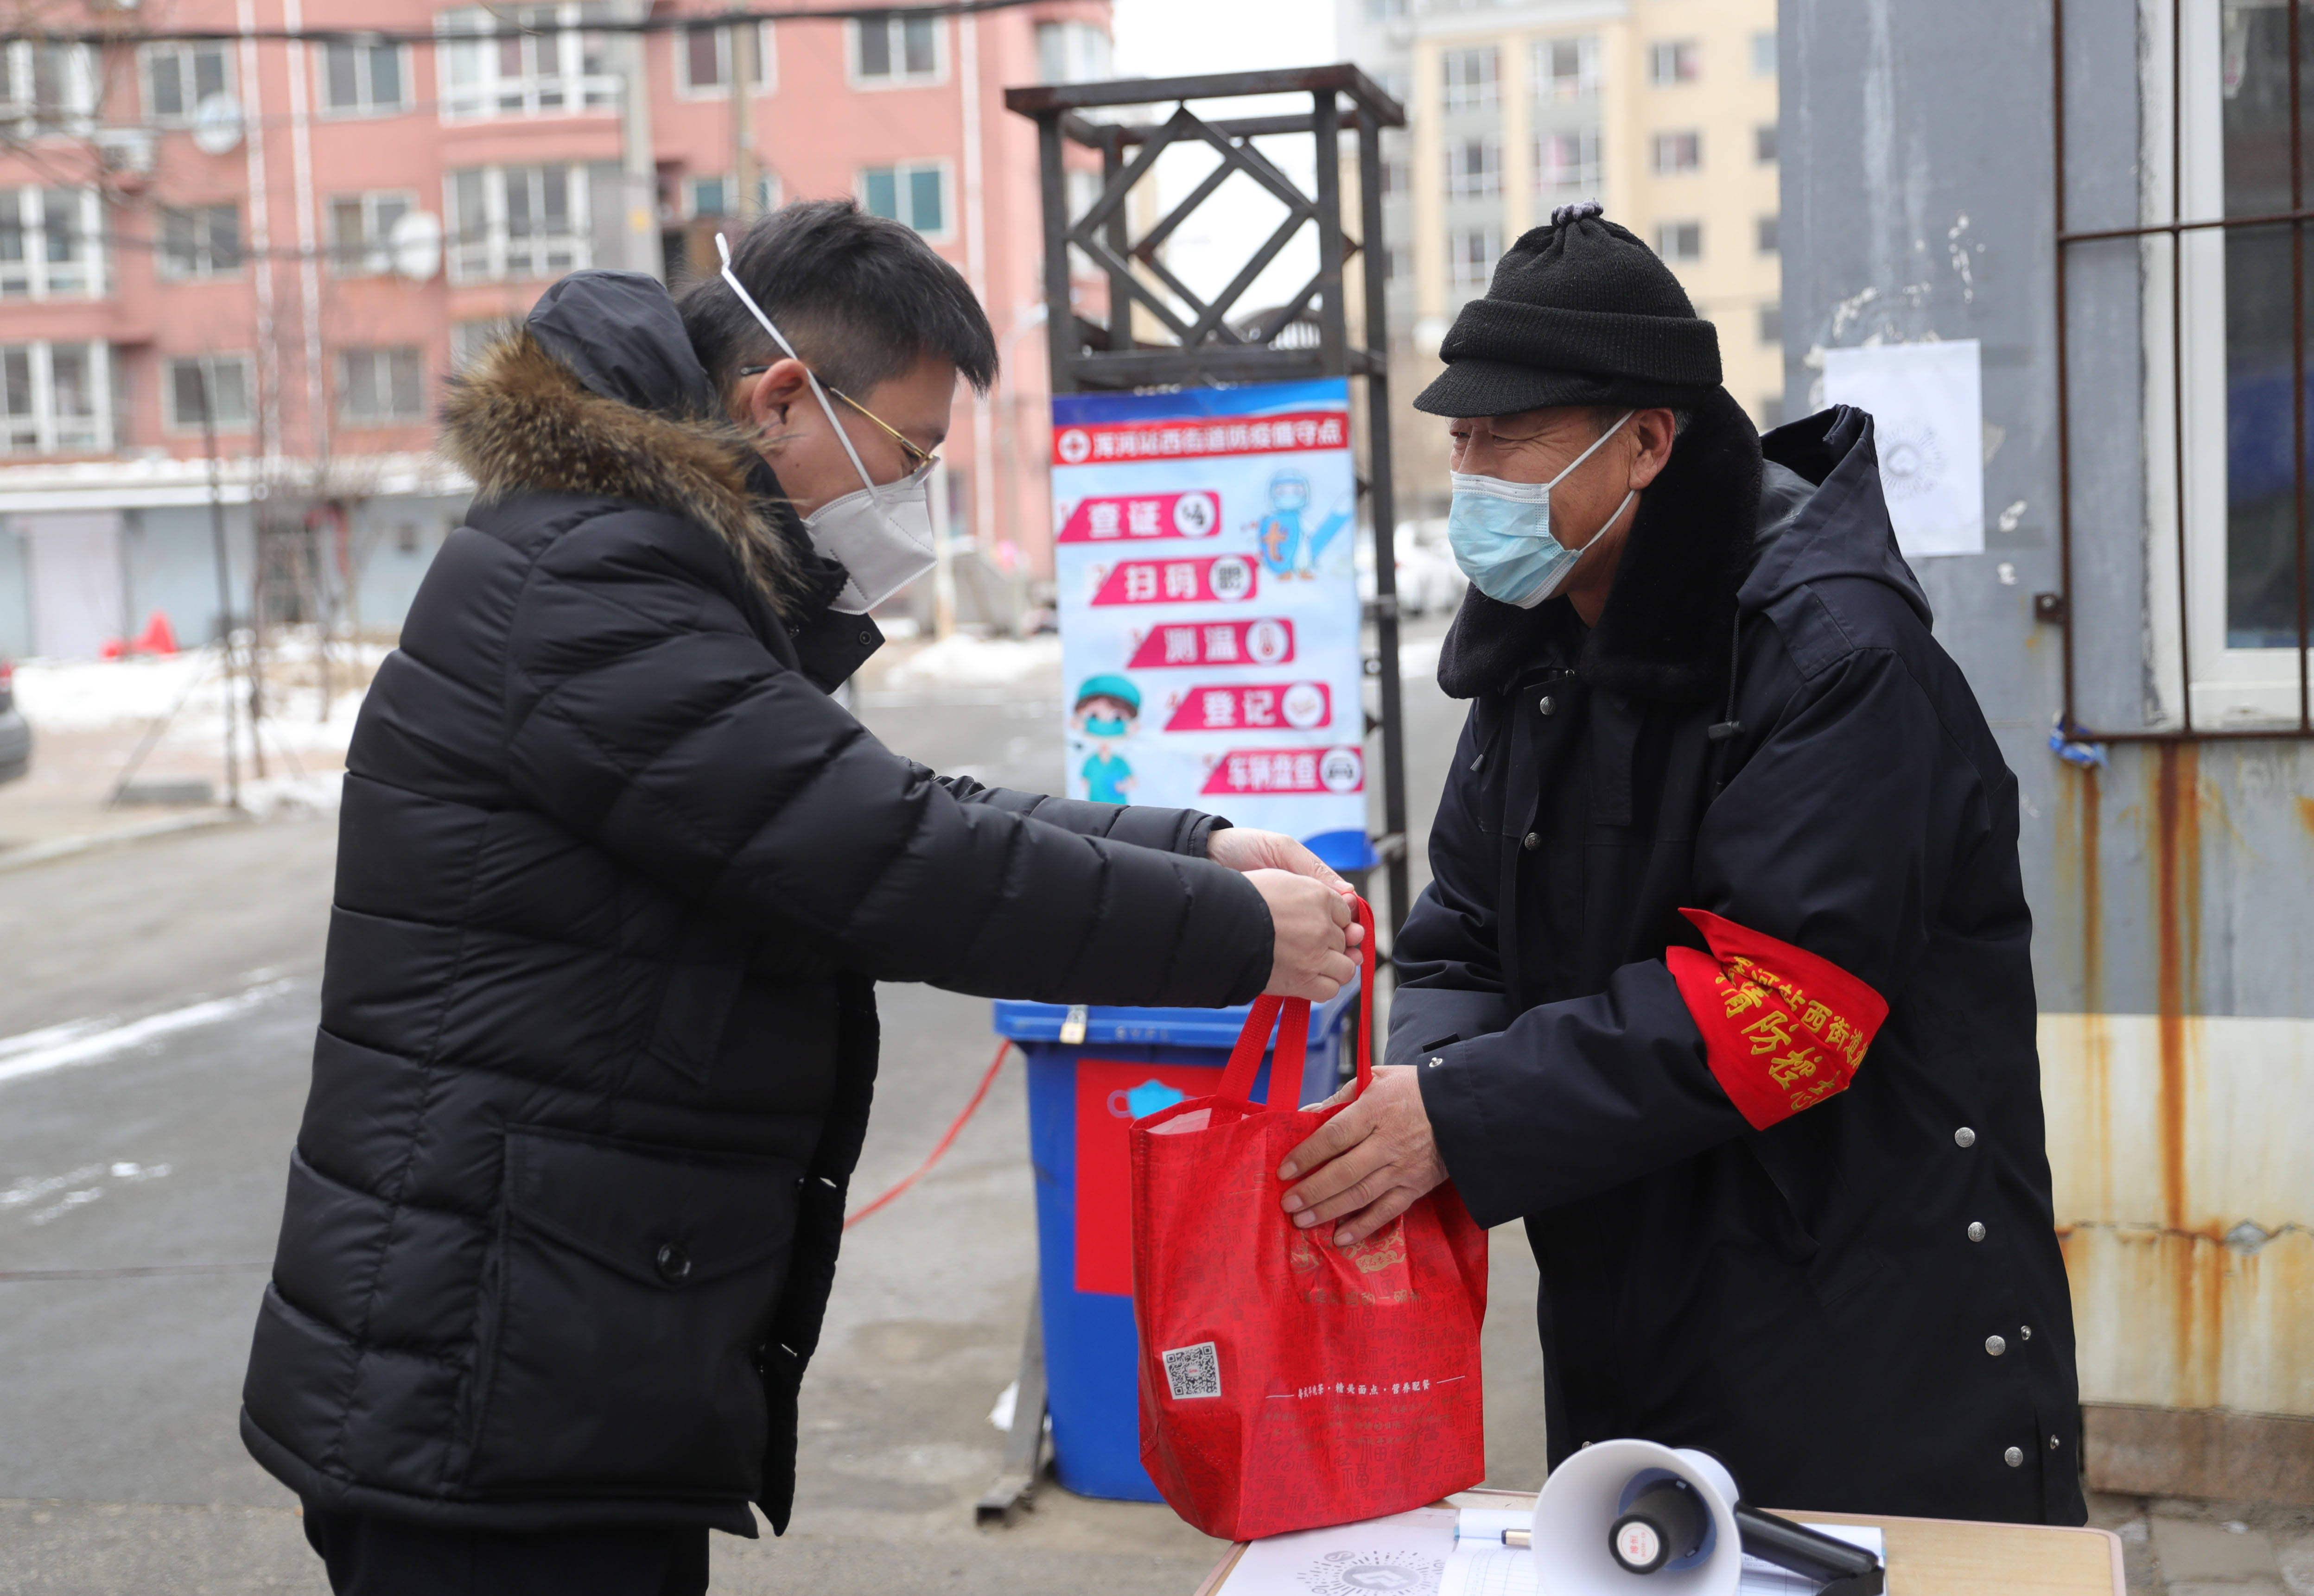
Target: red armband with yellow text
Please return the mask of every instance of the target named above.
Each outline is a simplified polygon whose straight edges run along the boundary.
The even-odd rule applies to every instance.
[[[1704,911],[1690,908],[1680,911],[1704,933],[1710,953],[1674,945],[1666,950],[1666,962],[1706,1045],[1708,1066],[1730,1099],[1754,1129],[1765,1129],[1848,1088],[1889,1006],[1868,984],[1815,955]]]

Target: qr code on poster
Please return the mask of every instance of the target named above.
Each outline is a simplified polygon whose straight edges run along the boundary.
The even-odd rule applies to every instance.
[[[1176,1399],[1220,1397],[1222,1393],[1215,1343],[1210,1342],[1163,1352],[1162,1355],[1171,1396]]]

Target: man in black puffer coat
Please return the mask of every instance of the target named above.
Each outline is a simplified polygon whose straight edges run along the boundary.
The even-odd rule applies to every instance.
[[[985,389],[995,360],[986,322],[959,277],[907,229],[830,201],[767,217],[742,244],[736,269],[810,366],[784,354],[720,282],[677,308],[650,278],[599,272],[569,277],[458,381],[445,413],[445,447],[480,489],[469,522],[446,542],[368,696],[350,749],[313,1087],[293,1156],[278,1261],[260,1313],[240,1424],[250,1451],[306,1501],[308,1530],[340,1591],[703,1591],[707,1527],[753,1535],[752,1501],[783,1530],[792,1496],[797,1389],[819,1331],[877,1059],[876,980],[918,980],[975,994],[1077,1002],[1220,1005],[1270,990],[1327,996],[1352,970],[1340,885],[1291,842],[1195,814],[1057,801],[942,780],[887,750],[827,694],[880,640],[869,619],[843,607],[861,581],[823,507],[907,479],[941,442],[958,373]]]

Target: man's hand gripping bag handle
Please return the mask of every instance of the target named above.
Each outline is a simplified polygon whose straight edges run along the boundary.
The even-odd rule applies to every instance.
[[[1278,1034],[1267,1103],[1272,1109],[1290,1111],[1299,1107],[1306,1060],[1311,1005],[1307,1000],[1263,995],[1255,1000],[1215,1095],[1243,1101],[1249,1098],[1274,1026]],[[1372,1083],[1372,1019],[1376,966],[1374,920],[1370,907],[1361,896],[1356,900],[1356,922],[1363,930],[1356,1070],[1359,1095]]]

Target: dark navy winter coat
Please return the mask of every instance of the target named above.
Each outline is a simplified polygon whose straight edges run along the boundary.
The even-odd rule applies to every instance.
[[[1482,1224],[1524,1217],[1539,1264],[1551,1458],[1626,1434],[1716,1452],[1753,1501],[1798,1508],[2080,1524],[2083,1519],[2071,1316],[2045,1154],[2027,911],[2018,874],[2017,789],[1961,672],[1930,636],[1929,605],[1894,544],[1867,415],[1832,410],[1759,439],[1725,394],[1698,415],[1644,504],[1600,625],[1588,633],[1563,598],[1524,613],[1471,595],[1442,654],[1442,682],[1473,703],[1431,835],[1434,877],[1399,939],[1390,1059],[1415,1065],[1447,1170]],[[1700,908],[1832,962],[1883,996],[1890,1012],[1846,1091],[1755,1132],[1708,1068],[1704,1039],[1665,962],[1668,946],[1704,947],[1681,908]]]
[[[1251,885],[1202,858],[1211,817],[1039,798],[942,780],[888,751],[826,692],[879,642],[871,624],[824,607],[842,576],[814,558],[767,473],[726,422],[662,287],[647,278],[588,272],[565,278],[452,395],[445,445],[482,489],[467,523],[446,541],[367,697],[350,747],[312,1089],[291,1161],[284,1223],[246,1380],[241,1432],[256,1459],[318,1508],[480,1530],[698,1522],[752,1536],[751,1500],[783,1528],[792,1495],[797,1387],[818,1335],[876,1064],[875,980],[920,980],[976,994],[1109,1003],[1223,1004],[1255,995],[1270,968],[1270,920]]]

